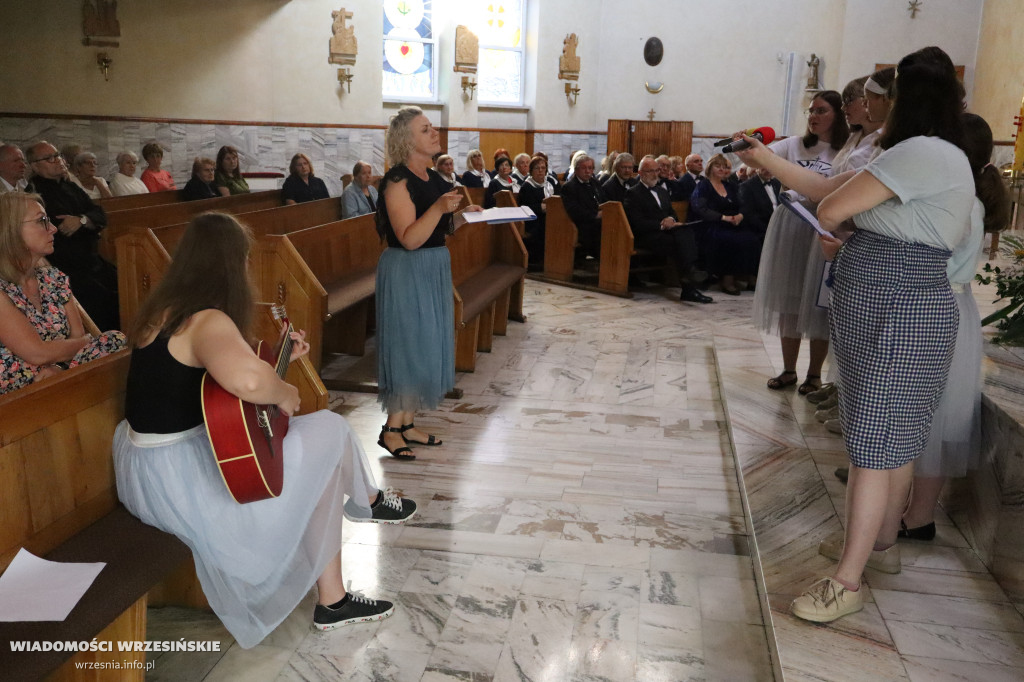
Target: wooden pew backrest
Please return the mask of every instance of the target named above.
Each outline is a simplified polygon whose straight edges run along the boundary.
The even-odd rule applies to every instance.
[[[619,295],[628,295],[629,266],[634,250],[634,238],[621,202],[606,202],[601,205],[602,225],[601,250],[598,288]]]
[[[546,201],[544,268],[544,275],[555,280],[568,281],[572,279],[576,244],[578,243],[578,230],[565,210],[562,198],[558,196],[551,196]]]
[[[97,204],[103,207],[107,213],[130,209],[148,207],[184,201],[183,190],[171,190],[167,191],[114,197],[96,200]]]

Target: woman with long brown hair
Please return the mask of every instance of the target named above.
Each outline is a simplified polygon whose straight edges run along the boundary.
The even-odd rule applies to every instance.
[[[299,408],[299,392],[254,353],[247,340],[253,311],[253,299],[246,268],[252,238],[248,230],[227,214],[209,213],[196,217],[188,226],[167,273],[139,312],[132,334],[133,351],[128,377],[125,418],[115,433],[114,456],[118,495],[130,512],[145,522],[177,536],[192,549],[200,582],[212,608],[243,648],[255,646],[291,612],[315,582],[319,599],[312,618],[315,627],[324,631],[352,623],[387,618],[394,606],[346,590],[342,580],[340,554],[342,516],[358,522],[402,523],[415,513],[415,503],[377,488],[357,438],[341,416],[326,410],[291,418],[283,443],[284,485],[280,496],[243,505],[235,502],[221,479],[205,428],[200,385],[207,373],[230,393],[247,402],[276,406],[290,416]],[[303,332],[293,333],[293,360],[309,351]]]

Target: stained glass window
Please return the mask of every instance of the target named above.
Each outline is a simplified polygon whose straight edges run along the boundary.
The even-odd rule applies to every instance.
[[[400,100],[432,100],[436,98],[435,78],[436,74],[435,64],[436,44],[432,29],[431,0],[383,0],[383,76],[382,93],[385,98]]]
[[[476,0],[470,27],[479,38],[480,46],[480,57],[478,69],[478,96],[480,103],[521,104],[523,99],[524,21],[526,0]]]

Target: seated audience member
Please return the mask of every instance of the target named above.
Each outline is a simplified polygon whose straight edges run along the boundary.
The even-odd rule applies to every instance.
[[[168,191],[178,189],[169,171],[160,169],[164,153],[160,143],[152,142],[145,145],[142,150],[142,156],[148,165],[141,175],[141,179],[150,192]]]
[[[539,151],[534,154],[543,158],[548,167],[547,182],[552,185],[553,193],[557,195],[560,194],[561,188],[561,184],[556,174],[552,168],[547,154],[541,151]]]
[[[512,175],[515,182],[521,186],[525,183],[527,178],[531,176],[529,169],[531,158],[527,153],[519,153],[513,160],[514,169]]]
[[[82,152],[75,157],[70,180],[82,188],[91,199],[95,200],[103,198],[109,198],[113,195],[105,180],[96,174],[98,164],[96,155],[90,152]]]
[[[745,224],[744,216],[740,211],[738,186],[728,180],[732,169],[729,160],[722,154],[716,154],[709,160],[705,174],[697,184],[689,204],[689,218],[701,221],[702,233],[699,244],[703,261],[710,273],[719,278],[721,290],[728,295],[740,295],[740,290],[736,285],[737,278],[747,282],[752,280],[757,270],[762,236],[758,231]]]
[[[56,227],[50,222],[39,195],[21,192],[0,194],[0,289],[5,295],[0,296],[0,395],[59,373],[64,370],[119,350],[126,345],[124,335],[117,331],[106,332],[95,339],[86,332],[66,275],[55,267],[41,264],[41,260],[52,254]]]
[[[484,209],[496,207],[496,193],[502,191],[510,191],[517,195],[519,187],[512,178],[512,167],[511,160],[507,157],[502,157],[496,160],[496,173],[489,184],[485,191],[484,201],[483,205]]]
[[[289,165],[289,176],[285,180],[282,187],[282,195],[285,205],[290,205],[329,198],[329,192],[323,180],[315,176],[311,162],[307,155],[301,152],[295,154],[292,158]]]
[[[220,195],[227,196],[251,192],[246,181],[241,175],[238,149],[226,145],[221,147],[217,155],[215,177],[214,181]]]
[[[676,182],[678,182],[686,172],[685,164],[683,157],[676,155],[669,157],[673,177]]]
[[[482,153],[479,149],[474,149],[467,154],[466,161],[467,170],[462,175],[462,184],[468,188],[486,188],[490,182],[491,178],[490,174],[484,169],[484,165]]]
[[[749,178],[739,186],[739,198],[741,212],[744,216],[744,220],[750,227],[758,233],[763,241],[767,226],[772,214],[779,203],[779,196],[781,192],[781,184],[768,169],[758,169],[751,173]]]
[[[54,251],[48,258],[51,264],[67,274],[74,292],[88,314],[100,329],[117,329],[119,325],[117,269],[98,254],[100,231],[106,227],[107,219],[103,208],[95,204],[81,188],[67,178],[62,158],[55,148],[43,140],[29,148],[28,156],[33,176],[30,189],[41,195],[50,220],[58,230],[54,237]]]
[[[580,156],[587,155],[586,150],[576,150],[570,157],[569,167],[565,174],[565,178],[566,182],[572,177],[575,171],[575,167],[576,159]],[[596,161],[595,163],[595,172],[596,170]]]
[[[606,180],[609,179],[613,172],[614,165],[619,152],[614,150],[602,159],[600,171],[597,174],[597,180],[603,185]]]
[[[444,181],[448,183],[453,188],[462,186],[459,176],[455,172],[455,164],[454,159],[449,155],[443,154],[438,156],[435,162],[435,169]]]
[[[150,192],[144,182],[134,175],[138,159],[134,152],[126,151],[117,155],[116,160],[118,167],[118,172],[113,175],[109,184],[113,196],[123,196],[140,194]]]
[[[493,154],[494,168],[488,172],[492,178],[496,177],[498,173],[497,168],[497,163],[499,159],[503,158],[507,158],[511,159],[510,153],[506,149],[502,148],[497,148]]]
[[[192,171],[192,176],[183,189],[183,197],[185,201],[202,200],[221,196],[214,182],[216,166],[215,161],[209,158],[197,156],[193,162]]]
[[[676,180],[670,193],[670,196],[673,201],[689,201],[703,170],[703,158],[698,154],[694,153],[687,156],[684,161],[686,171],[684,175]]]
[[[672,172],[670,158],[666,155],[661,155],[656,158],[658,169],[658,184],[664,188],[671,195],[672,187],[676,179]]]
[[[712,303],[713,299],[701,293],[692,281],[694,264],[697,257],[697,246],[692,227],[681,224],[672,207],[668,192],[659,185],[659,165],[653,156],[644,156],[639,165],[639,182],[627,190],[624,205],[625,212],[635,237],[635,246],[666,255],[676,268],[682,285],[680,300],[698,303]]]
[[[60,152],[65,164],[65,168],[69,170],[73,169],[74,161],[78,154],[82,152],[83,150],[82,146],[77,144],[70,144],[63,147]]]
[[[27,184],[25,174],[27,167],[24,153],[17,146],[9,144],[0,145],[0,193],[15,191],[25,191]]]
[[[745,164],[740,164],[735,171],[731,173],[727,180],[732,183],[738,186],[747,180],[750,176],[750,170]]]
[[[635,168],[635,161],[633,156],[627,152],[623,152],[616,157],[612,175],[602,183],[603,192],[607,201],[624,201],[626,191],[638,182],[634,172]]]
[[[575,155],[574,175],[562,186],[561,194],[565,210],[577,228],[583,256],[590,256],[596,259],[600,257],[601,223],[601,213],[600,206],[605,200],[602,188],[594,177],[594,160],[584,153]]]
[[[367,162],[357,161],[353,168],[352,175],[352,181],[344,190],[341,197],[342,207],[342,217],[346,219],[357,216],[376,212],[378,204],[378,189],[372,185],[372,167]]]
[[[547,181],[547,163],[543,158],[536,156],[530,161],[528,177],[521,187],[518,196],[519,206],[529,206],[537,217],[536,221],[528,221],[524,223],[526,234],[524,242],[528,252],[528,259],[530,263],[542,263],[545,243],[546,205],[546,199],[553,195],[553,188]]]

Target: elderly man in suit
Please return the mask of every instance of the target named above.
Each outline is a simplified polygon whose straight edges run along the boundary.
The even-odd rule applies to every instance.
[[[17,146],[9,144],[0,145],[0,193],[11,191],[24,191],[27,184],[25,173],[27,166],[24,153]]]
[[[570,218],[576,226],[579,234],[579,240],[585,256],[600,257],[601,224],[600,204],[606,201],[601,187],[594,176],[595,164],[593,158],[585,154],[578,154],[575,159],[573,176],[565,183],[561,190],[563,205]]]
[[[669,193],[659,185],[658,163],[653,156],[644,156],[639,165],[639,182],[626,192],[624,207],[638,247],[666,254],[676,267],[682,284],[680,300],[697,303],[711,303],[714,299],[701,293],[693,282],[693,273],[698,251],[692,228],[681,223],[673,210]]]
[[[612,167],[613,173],[601,184],[607,201],[624,201],[626,191],[638,182],[635,172],[635,160],[631,154],[625,152],[618,155]]]
[[[780,202],[781,183],[767,169],[759,169],[739,186],[739,201],[744,220],[760,234],[762,241],[772,214]]]
[[[686,171],[682,176],[675,181],[670,194],[673,201],[689,201],[694,190],[697,182],[703,170],[703,160],[700,154],[694,153],[687,156],[684,160],[684,164]]]

